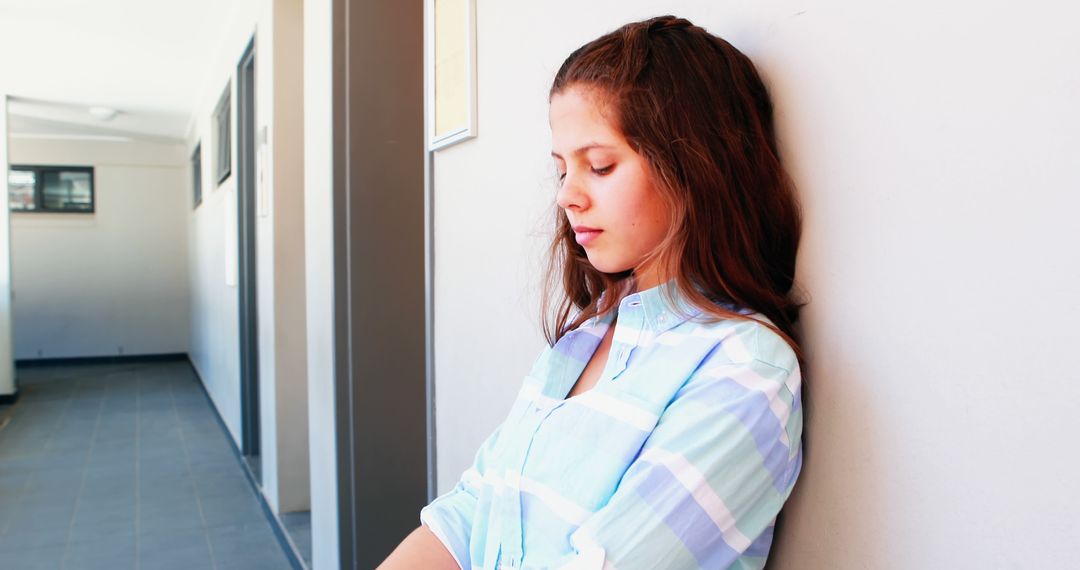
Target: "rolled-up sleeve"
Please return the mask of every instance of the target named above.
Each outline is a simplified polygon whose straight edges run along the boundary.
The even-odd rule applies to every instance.
[[[762,568],[771,543],[774,520],[790,493],[801,466],[802,409],[799,401],[801,378],[797,364],[790,370],[757,360],[702,366],[682,387],[664,411],[637,458],[631,463],[609,501],[586,519],[570,537],[573,552],[560,561],[560,568],[600,570],[613,567],[622,570],[669,568]]]
[[[467,570],[471,568],[470,543],[483,474],[487,469],[487,464],[498,440],[501,429],[501,425],[484,442],[479,449],[472,464],[463,474],[459,481],[452,490],[438,497],[420,511],[420,521],[434,533],[449,551],[461,568]]]

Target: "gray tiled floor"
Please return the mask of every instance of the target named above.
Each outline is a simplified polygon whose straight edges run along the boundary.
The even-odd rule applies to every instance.
[[[18,569],[169,569],[287,569],[291,567],[190,366],[184,361],[156,363],[114,364],[19,368],[20,399],[9,411],[12,420],[0,433],[0,567]]]
[[[307,568],[312,568],[312,547],[311,524],[311,515],[310,511],[298,511],[300,512],[285,513],[281,518],[284,527],[300,556],[302,557]]]

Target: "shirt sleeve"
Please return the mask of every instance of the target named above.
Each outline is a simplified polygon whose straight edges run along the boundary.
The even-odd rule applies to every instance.
[[[771,544],[773,523],[792,488],[801,466],[802,413],[799,396],[801,379],[797,363],[791,371],[757,360],[741,363],[704,366],[685,383],[668,406],[637,457],[628,468],[608,503],[591,515],[569,538],[573,551],[560,562],[562,568],[579,570],[681,568],[761,568]]]
[[[501,429],[501,425],[483,442],[476,455],[473,463],[463,474],[453,489],[435,499],[420,511],[420,521],[430,529],[447,548],[461,568],[467,570],[471,568],[470,541],[483,473],[487,471],[487,464],[498,440]]]

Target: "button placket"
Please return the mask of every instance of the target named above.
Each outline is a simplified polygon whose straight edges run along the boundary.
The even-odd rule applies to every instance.
[[[620,319],[616,326],[620,328],[629,328],[637,331],[637,336],[632,342],[618,341],[618,347],[609,356],[609,369],[605,371],[608,379],[613,380],[625,370],[628,359],[634,348],[639,342],[643,330],[645,317],[639,299],[634,298],[626,303],[620,313]]]
[[[527,425],[528,441],[512,465],[517,474],[518,484],[514,486],[509,507],[510,514],[506,530],[501,542],[500,553],[500,559],[505,558],[505,566],[509,568],[515,567],[523,556],[522,499],[520,479],[524,474],[524,468],[537,432],[544,420],[556,406],[540,406],[534,401],[530,407],[536,412],[527,417]]]

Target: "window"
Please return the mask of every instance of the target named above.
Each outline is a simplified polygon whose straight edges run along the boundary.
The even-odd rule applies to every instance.
[[[231,100],[231,83],[226,85],[226,87],[214,112],[214,133],[215,137],[214,146],[216,155],[215,174],[219,185],[227,179],[231,172]]]
[[[9,203],[11,212],[73,212],[94,213],[93,167],[80,166],[38,166],[12,165],[9,171]]]
[[[193,185],[194,209],[200,205],[202,197],[202,189],[201,180],[202,176],[201,155],[201,142],[196,144],[195,149],[191,158]]]

